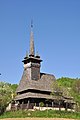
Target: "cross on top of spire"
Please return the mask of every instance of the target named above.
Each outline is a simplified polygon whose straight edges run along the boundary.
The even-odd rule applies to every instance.
[[[33,28],[33,20],[31,20],[31,28]]]

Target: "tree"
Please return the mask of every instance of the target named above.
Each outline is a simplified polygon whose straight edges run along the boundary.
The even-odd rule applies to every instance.
[[[60,109],[60,108],[62,97],[62,87],[59,86],[57,82],[58,81],[54,81],[52,85],[51,84],[52,92],[51,94],[53,98],[54,97],[59,106],[59,111]]]
[[[73,96],[76,103],[76,110],[80,112],[80,79],[76,79],[74,83],[73,82],[72,91],[72,96]]]
[[[73,78],[63,77],[58,79],[57,78],[58,85],[62,87],[63,91],[62,89],[63,93],[63,96],[66,96],[70,98],[71,97],[73,97],[73,102],[76,103],[76,110],[79,111],[80,111],[80,79],[76,78],[76,79]]]
[[[75,80],[75,81],[73,85],[73,91],[79,94],[80,94],[80,79],[79,79]]]
[[[41,110],[44,105],[43,101],[42,103],[41,101],[39,104],[39,111],[41,107]]]
[[[12,94],[16,95],[15,94],[15,90],[17,86],[17,85],[14,84],[12,85],[8,83],[4,82],[0,82],[0,113],[2,113],[5,109],[6,107],[13,98],[12,99]]]

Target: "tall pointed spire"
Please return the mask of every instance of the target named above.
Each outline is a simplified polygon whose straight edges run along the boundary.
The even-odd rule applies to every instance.
[[[30,56],[35,56],[35,52],[34,43],[33,32],[32,28],[33,30],[33,21],[31,21],[31,27],[30,40]]]

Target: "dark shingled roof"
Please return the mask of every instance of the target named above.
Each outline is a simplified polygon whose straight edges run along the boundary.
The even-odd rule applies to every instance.
[[[24,69],[23,74],[18,87],[16,91],[17,93],[20,92],[30,89],[40,90],[43,91],[47,91],[51,92],[51,85],[54,80],[56,80],[54,75],[44,73],[40,73],[40,79],[38,80],[29,80],[25,70]]]
[[[52,99],[52,96],[45,94],[37,93],[33,93],[29,92],[27,93],[21,94],[16,96],[15,99],[16,100],[18,100],[26,98],[43,98]]]

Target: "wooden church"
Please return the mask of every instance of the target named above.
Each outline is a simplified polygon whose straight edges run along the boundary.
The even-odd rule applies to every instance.
[[[23,74],[18,87],[16,91],[17,95],[15,98],[15,99],[19,104],[23,104],[25,105],[24,107],[28,108],[32,108],[35,106],[33,105],[39,106],[39,103],[43,102],[45,106],[46,104],[48,99],[50,99],[51,95],[50,97],[51,89],[51,85],[54,80],[56,80],[54,75],[43,73],[40,72],[41,63],[42,61],[39,55],[37,54],[36,56],[35,53],[34,40],[33,35],[33,31],[32,29],[33,25],[31,25],[30,41],[30,51],[29,55],[26,55],[26,56],[22,62],[24,63],[24,69]]]
[[[29,55],[26,55],[26,56],[22,62],[23,62],[24,66],[23,74],[18,87],[16,91],[17,95],[14,100],[16,101],[15,106],[17,103],[17,108],[20,109],[20,108],[23,109],[32,109],[35,107],[33,106],[39,107],[41,102],[42,103],[44,104],[44,107],[56,107],[56,104],[58,107],[58,103],[55,102],[55,98],[52,98],[50,94],[51,94],[51,85],[56,79],[54,75],[49,74],[45,73],[41,73],[40,70],[42,60],[41,59],[39,55],[37,54],[35,55],[34,39],[33,34],[33,25],[31,24],[30,41],[30,48]],[[65,103],[65,99],[64,97],[61,101],[61,105],[63,106],[60,106],[65,108],[66,102]]]

